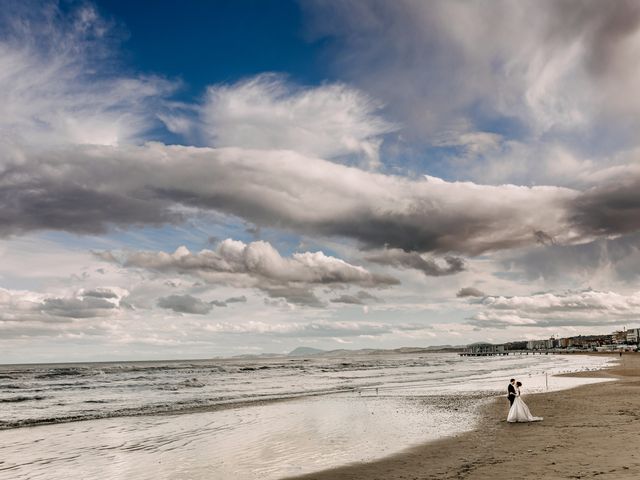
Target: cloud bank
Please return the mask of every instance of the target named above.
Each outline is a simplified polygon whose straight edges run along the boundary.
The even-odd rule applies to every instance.
[[[67,322],[76,319],[87,319],[99,317],[108,317],[117,315],[126,305],[125,299],[129,295],[126,290],[114,287],[88,291],[81,290],[72,295],[61,297],[27,291],[0,289],[0,322],[15,322],[19,323],[28,322]]]
[[[483,309],[470,319],[470,323],[482,328],[533,327],[592,326],[610,324],[618,324],[637,319],[640,314],[640,293],[624,295],[609,291],[584,290],[558,293],[541,293],[528,296],[516,296],[512,297],[496,296],[485,297],[481,303]]]
[[[311,290],[317,285],[354,285],[371,288],[388,287],[400,283],[395,278],[371,272],[362,267],[353,265],[334,257],[328,256],[321,252],[294,253],[289,257],[283,257],[268,242],[260,241],[249,243],[228,239],[219,243],[215,250],[203,250],[194,254],[185,247],[179,247],[174,253],[156,252],[124,252],[120,254],[109,252],[96,253],[101,259],[117,263],[128,268],[137,268],[160,273],[190,275],[210,284],[225,284],[240,287],[257,288],[274,298],[281,297],[294,304],[317,306],[323,305]],[[192,297],[172,295],[161,300],[159,305],[164,308],[197,309],[206,314],[210,309],[208,303],[206,311],[202,302]],[[244,297],[232,298],[225,303],[247,301]]]
[[[141,147],[78,146],[23,154],[21,161],[6,161],[0,174],[0,187],[6,200],[0,209],[1,235],[16,234],[38,229],[53,229],[81,233],[98,233],[113,227],[177,222],[185,216],[184,206],[217,211],[237,216],[260,226],[276,226],[303,234],[347,237],[357,240],[366,248],[387,247],[420,252],[476,254],[535,243],[540,230],[561,241],[569,241],[582,234],[569,223],[571,202],[580,196],[579,192],[563,188],[478,185],[470,182],[448,182],[431,177],[417,180],[369,172],[288,151],[249,151],[242,149],[212,149],[149,144]]]
[[[589,241],[599,236],[629,233],[638,230],[639,182],[631,171],[620,189],[612,181],[582,192],[560,187],[530,187],[510,185],[480,185],[469,182],[449,182],[431,177],[416,180],[366,171],[287,151],[250,151],[242,149],[212,149],[149,144],[141,147],[76,146],[35,152],[29,149],[5,158],[0,171],[0,234],[8,235],[48,229],[79,233],[101,233],[111,228],[178,223],[188,216],[187,207],[216,211],[240,217],[259,226],[274,226],[303,234],[354,238],[365,248],[387,248],[422,253],[477,255],[486,252],[537,244],[543,237],[561,244]],[[416,256],[394,251],[386,254],[387,261],[402,265],[413,265],[427,274],[453,273],[463,267],[455,261],[445,268]]]

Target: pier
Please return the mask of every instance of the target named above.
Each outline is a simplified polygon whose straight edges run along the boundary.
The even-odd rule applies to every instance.
[[[505,350],[501,351],[466,351],[459,353],[459,356],[497,356],[520,355],[537,355],[560,354],[564,354],[568,352],[564,352],[555,350],[510,350],[506,351]]]
[[[560,354],[567,353],[567,350],[559,349],[549,341],[530,341],[528,342],[522,342],[507,344],[495,344],[480,342],[468,345],[463,352],[459,353],[460,356],[497,356],[520,355],[539,355]]]

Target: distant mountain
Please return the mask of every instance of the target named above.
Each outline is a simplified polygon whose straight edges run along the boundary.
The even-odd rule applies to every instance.
[[[235,355],[230,358],[239,359],[252,359],[271,358],[275,358],[284,356],[282,354],[274,353],[262,353],[260,354],[245,354]],[[223,358],[225,357],[221,357],[219,358]]]
[[[288,356],[312,356],[327,353],[323,350],[310,347],[299,347],[288,353]]]

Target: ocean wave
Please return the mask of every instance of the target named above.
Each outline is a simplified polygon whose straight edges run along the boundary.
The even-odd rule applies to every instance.
[[[41,373],[35,376],[36,379],[48,379],[61,377],[74,376],[83,376],[88,374],[88,373],[92,375],[95,374],[93,370],[68,368],[64,368],[62,369],[56,369],[50,370],[44,373]]]
[[[0,403],[17,403],[31,401],[39,401],[49,397],[45,396],[35,395],[37,396],[18,396],[6,398],[0,398]]]
[[[29,388],[28,386],[17,384],[5,384],[7,385],[2,385],[2,389],[11,390],[15,390]]]
[[[193,379],[188,379],[180,383],[179,385],[182,386],[190,388],[200,388],[205,387],[205,383],[204,383],[200,381],[196,378],[191,378]]]
[[[68,423],[82,421],[96,420],[120,417],[126,417],[150,415],[175,414],[189,413],[197,410],[229,408],[224,404],[220,404],[196,403],[190,402],[186,404],[158,405],[139,408],[131,408],[109,411],[98,411],[92,410],[79,414],[50,417],[28,418],[4,421],[0,419],[0,430],[5,430],[18,428],[52,424]]]
[[[304,397],[318,396],[341,392],[352,391],[351,387],[329,390],[306,392],[284,395],[272,395],[268,394],[245,396],[230,398],[218,397],[203,399],[190,400],[159,404],[111,410],[89,410],[80,414],[73,414],[50,417],[26,418],[14,420],[0,420],[0,430],[4,430],[50,424],[55,424],[123,417],[171,414],[175,415],[240,407],[255,404],[263,404],[294,399]],[[84,403],[99,403],[101,402],[88,400]]]

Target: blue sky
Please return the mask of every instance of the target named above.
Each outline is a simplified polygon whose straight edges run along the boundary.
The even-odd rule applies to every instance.
[[[636,4],[528,2],[367,1],[57,2],[7,2],[0,19],[0,362],[212,357],[248,353],[285,352],[302,345],[324,348],[388,348],[549,337],[630,327],[640,314],[639,270],[640,162],[637,133],[640,104],[637,99],[640,10]]]
[[[275,2],[249,1],[241,0],[206,2],[189,1],[145,2],[103,1],[98,3],[99,10],[119,24],[126,33],[123,45],[134,67],[144,72],[155,72],[184,80],[186,92],[195,97],[201,95],[205,87],[212,84],[234,82],[243,77],[251,76],[268,71],[285,72],[296,81],[304,83],[316,83],[327,79],[328,72],[319,57],[322,41],[311,41],[305,33],[303,14],[298,2],[286,0]]]

